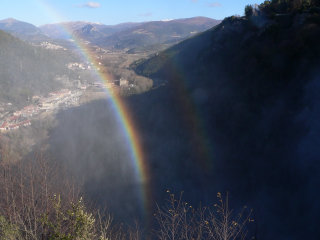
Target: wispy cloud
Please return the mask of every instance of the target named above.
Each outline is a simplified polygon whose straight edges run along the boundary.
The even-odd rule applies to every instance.
[[[144,17],[150,17],[154,14],[151,12],[145,12],[147,13],[143,13],[139,14],[139,16]]]
[[[100,8],[101,6],[101,4],[97,2],[89,2],[79,5],[77,5],[77,7],[88,8]]]
[[[221,7],[222,5],[222,4],[218,2],[214,2],[212,3],[208,3],[208,7],[215,8],[217,7]]]

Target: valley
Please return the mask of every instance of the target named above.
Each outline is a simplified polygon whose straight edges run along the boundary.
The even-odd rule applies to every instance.
[[[81,58],[79,50],[74,47],[71,49],[67,49],[61,46],[47,42],[41,42],[32,46],[38,49],[45,49],[51,52],[57,52],[62,51],[65,53],[70,52],[73,56],[72,58],[73,62],[65,62],[64,70],[66,74],[54,76],[54,81],[58,83],[61,87],[52,92],[48,91],[40,92],[36,95],[28,94],[25,99],[20,100],[17,102],[9,102],[10,98],[5,102],[0,103],[0,135],[6,142],[6,147],[11,154],[10,158],[14,161],[24,158],[34,147],[46,140],[48,132],[55,126],[55,117],[59,112],[78,107],[90,103],[90,102],[109,98],[111,93],[125,97],[147,91],[153,87],[153,80],[142,76],[138,76],[130,67],[131,64],[139,59],[148,57],[152,52],[129,54],[124,51],[103,49],[97,46],[88,46],[88,51],[93,58],[98,59],[95,65]],[[108,76],[104,81],[97,77],[96,73]],[[25,146],[20,146],[22,141]]]
[[[135,22],[107,25],[91,21],[72,21],[36,26],[11,18],[0,21],[0,65],[0,173],[0,224],[0,240],[4,233],[3,225],[13,237],[7,239],[30,240],[47,239],[135,239],[167,239],[286,240],[315,239],[320,233],[317,223],[320,214],[319,203],[320,171],[319,159],[320,73],[320,2],[316,0],[274,0],[252,5],[241,6],[244,14],[227,16],[221,21],[205,17],[198,17]],[[73,8],[77,11],[98,13],[102,4],[90,2]],[[225,2],[205,5],[211,12],[223,10]],[[79,217],[83,231],[74,230]],[[202,1],[189,1],[190,7],[200,5]],[[152,13],[145,13],[146,17],[151,19]]]

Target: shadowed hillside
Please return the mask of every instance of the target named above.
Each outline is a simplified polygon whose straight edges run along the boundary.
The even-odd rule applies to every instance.
[[[318,203],[319,173],[318,128],[319,99],[316,94],[320,84],[319,73],[320,48],[318,42],[320,35],[320,13],[318,5],[306,5],[304,0],[301,5],[280,4],[278,0],[271,3],[264,3],[243,18],[234,17],[227,18],[218,26],[200,35],[185,41],[169,49],[150,59],[137,62],[135,66],[136,72],[155,79],[167,85],[140,96],[135,96],[130,101],[141,126],[148,155],[152,157],[152,167],[157,173],[159,186],[170,186],[164,182],[175,184],[176,188],[193,188],[204,192],[203,196],[212,194],[217,190],[227,190],[236,195],[239,200],[246,199],[255,210],[257,239],[297,239],[312,238],[320,233],[315,223],[319,212]],[[203,172],[194,177],[198,169]],[[204,184],[199,184],[200,178]]]

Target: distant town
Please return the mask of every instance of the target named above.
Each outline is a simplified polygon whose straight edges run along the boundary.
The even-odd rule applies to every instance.
[[[63,82],[65,84],[65,88],[54,92],[51,92],[45,95],[36,95],[29,98],[25,107],[20,109],[12,103],[9,102],[5,103],[0,103],[0,132],[7,132],[32,125],[32,121],[42,116],[42,113],[50,113],[54,114],[60,110],[78,106],[82,103],[80,98],[86,94],[90,95],[89,99],[93,99],[106,89],[111,92],[115,92],[119,93],[121,88],[122,89],[130,90],[136,87],[132,82],[124,78],[110,80],[109,82],[103,83],[98,81],[94,82],[89,82],[86,80],[80,80],[80,74],[78,78],[70,83],[70,78],[63,76],[56,76],[55,80]],[[116,54],[106,49],[95,47],[94,51],[98,60],[96,66],[88,62],[71,62],[66,65],[68,69],[75,72],[92,71],[100,71],[103,64],[100,62],[105,54]],[[52,50],[61,50],[66,51],[67,49],[59,45],[48,42],[42,42],[39,44],[32,44],[35,46]],[[93,94],[95,97],[91,98]]]
[[[0,112],[0,131],[3,132],[18,129],[24,126],[30,126],[32,119],[44,112],[53,112],[60,109],[64,109],[70,107],[79,105],[79,99],[82,94],[82,90],[76,90],[72,91],[67,89],[63,89],[59,91],[49,93],[47,97],[37,96],[33,96],[32,99],[33,104],[26,106],[22,109],[12,112],[6,112],[4,111]],[[8,106],[12,105],[11,103],[7,103]],[[6,110],[3,106],[1,110]]]
[[[109,89],[109,91],[117,91],[121,87],[130,87],[128,81],[124,79],[116,80],[112,82],[106,83],[96,82],[84,84],[79,83],[77,89],[69,90],[71,89],[62,89],[58,91],[51,92],[46,96],[33,96],[31,100],[31,104],[26,106],[21,109],[13,111],[14,107],[12,103],[5,103],[0,104],[0,132],[5,132],[18,129],[22,127],[26,127],[31,125],[33,119],[37,118],[41,114],[45,112],[50,113],[55,113],[60,110],[69,108],[79,106],[81,102],[80,101],[81,96],[89,89],[94,90],[98,90]],[[84,64],[75,63],[71,63],[68,67],[84,68]]]

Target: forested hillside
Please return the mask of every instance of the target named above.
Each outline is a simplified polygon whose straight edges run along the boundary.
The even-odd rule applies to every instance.
[[[0,31],[0,101],[21,104],[34,95],[51,91],[63,87],[62,83],[54,80],[57,75],[68,74],[66,64],[72,60],[72,56],[63,51],[47,50],[37,47],[32,46],[14,37],[7,33]]]

